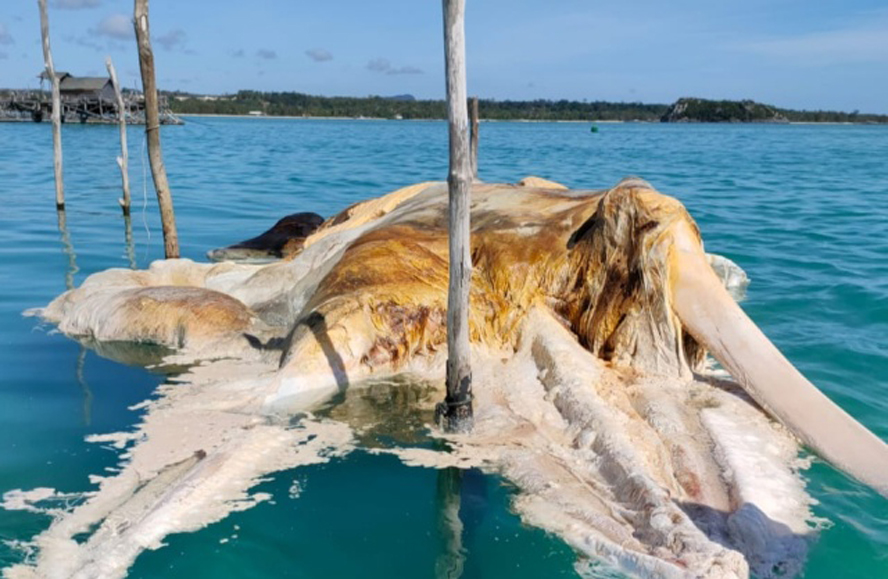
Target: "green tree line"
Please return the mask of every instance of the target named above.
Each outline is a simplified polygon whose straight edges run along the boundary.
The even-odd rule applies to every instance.
[[[545,100],[541,99],[528,101],[481,99],[479,105],[481,118],[493,120],[516,120],[631,121],[647,121],[652,122],[681,120],[703,122],[750,121],[771,120],[801,122],[888,122],[888,115],[877,115],[831,111],[800,111],[778,108],[747,101],[708,101],[701,99],[681,99],[672,105],[598,101]],[[293,92],[263,92],[243,90],[231,95],[207,98],[183,93],[168,93],[170,106],[174,113],[189,114],[245,115],[255,110],[270,116],[357,117],[419,119],[446,119],[446,106],[444,100],[416,100],[411,98],[387,98],[378,96],[358,97],[326,97]],[[669,118],[682,101],[692,102],[691,111],[685,110],[681,119]]]
[[[213,100],[205,100],[189,95],[170,93],[170,104],[173,112],[181,114],[220,114],[243,115],[253,111],[260,111],[269,116],[358,117],[419,119],[446,119],[446,103],[442,100],[403,100],[377,96],[361,97],[324,97],[292,92],[258,92],[244,90],[232,95],[217,97]],[[565,100],[503,101],[483,99],[478,102],[482,118],[497,120],[635,120],[658,121],[669,107],[665,105],[635,103],[583,102]]]

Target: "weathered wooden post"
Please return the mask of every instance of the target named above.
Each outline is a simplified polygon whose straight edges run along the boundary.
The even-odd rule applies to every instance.
[[[135,251],[132,226],[131,217],[128,213],[124,213],[125,235],[125,253],[128,262],[129,268],[133,270],[137,269],[137,265]]]
[[[69,290],[74,289],[75,275],[79,270],[76,261],[76,255],[67,226],[65,209],[61,208],[57,210],[58,228],[60,234],[63,252],[67,258],[68,262],[65,274],[65,288]]]
[[[54,170],[56,190],[56,204],[58,210],[64,210],[65,206],[64,194],[61,138],[61,107],[59,81],[55,73],[51,52],[47,7],[46,0],[37,0],[40,12],[42,43],[45,64],[46,74],[51,84],[52,98],[52,125],[54,160]]]
[[[115,91],[118,115],[118,120],[120,135],[121,155],[117,157],[117,163],[121,171],[123,191],[123,198],[119,200],[124,216],[129,215],[131,202],[128,172],[128,154],[126,124],[126,111],[120,87],[114,66],[110,56],[106,57],[106,66]]]
[[[158,107],[158,97],[155,76],[153,53],[150,41],[148,10],[148,0],[134,0],[134,22],[139,58],[145,104],[145,114],[146,134],[150,165],[160,210],[166,258],[179,258],[179,249],[172,198],[162,157],[160,137],[160,129]]]
[[[470,345],[468,319],[470,283],[472,269],[470,249],[470,200],[471,172],[469,152],[465,57],[464,11],[466,0],[443,0],[446,84],[449,127],[449,280],[447,326],[448,355],[446,381],[446,400],[435,409],[440,426],[450,431],[465,431],[472,427],[472,377],[470,363]]]
[[[472,177],[473,181],[478,181],[478,156],[479,134],[479,102],[478,97],[472,97],[470,110],[471,118],[471,161]]]

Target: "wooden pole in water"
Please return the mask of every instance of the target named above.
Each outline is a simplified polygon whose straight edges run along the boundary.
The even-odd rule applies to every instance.
[[[470,363],[470,344],[468,319],[470,283],[472,269],[470,249],[470,205],[471,171],[469,150],[466,81],[464,20],[465,0],[443,0],[446,84],[449,127],[449,278],[447,328],[448,353],[446,383],[447,393],[445,401],[435,410],[440,424],[448,431],[466,431],[472,426],[472,379]]]
[[[178,258],[180,254],[172,198],[161,152],[158,98],[155,75],[153,52],[151,47],[148,12],[148,0],[134,0],[134,22],[145,103],[145,112],[146,134],[150,165],[160,210],[166,258]]]
[[[54,66],[51,53],[47,7],[46,0],[37,0],[40,12],[42,43],[46,72],[52,88],[52,125],[54,160],[54,169],[56,192],[56,200],[57,210],[65,210],[62,156],[61,133],[61,107],[59,81],[55,74]]]
[[[472,97],[470,110],[471,118],[471,161],[472,177],[473,181],[478,181],[478,157],[479,135],[479,101],[478,97]]]
[[[129,214],[124,214],[125,234],[125,254],[127,258],[130,269],[136,270],[137,266],[133,236],[131,217]]]
[[[124,216],[129,215],[131,202],[128,172],[128,154],[126,124],[126,112],[122,95],[115,69],[110,56],[106,57],[106,66],[115,91],[118,115],[118,120],[120,135],[121,155],[117,157],[117,163],[121,171],[123,191],[123,198],[119,200]]]

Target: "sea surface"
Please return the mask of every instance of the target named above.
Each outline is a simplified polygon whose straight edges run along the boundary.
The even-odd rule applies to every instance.
[[[598,134],[582,123],[482,123],[479,174],[483,180],[512,182],[533,174],[580,188],[605,188],[635,174],[684,202],[701,227],[707,249],[735,260],[752,280],[743,308],[799,369],[834,400],[886,441],[888,432],[888,126],[601,124]],[[21,312],[44,304],[89,274],[111,267],[144,267],[162,255],[162,240],[141,128],[130,128],[130,174],[133,190],[132,245],[126,244],[126,225],[117,206],[121,179],[115,161],[119,146],[116,127],[65,125],[63,131],[67,207],[65,228],[59,228],[54,202],[50,125],[0,123],[0,492],[48,486],[75,495],[93,489],[88,478],[118,464],[116,452],[83,440],[87,435],[131,429],[141,415],[132,406],[151,396],[164,376],[103,359]],[[353,203],[418,181],[446,179],[446,124],[439,122],[204,118],[162,129],[164,152],[174,198],[183,256],[201,261],[209,249],[254,236],[288,213],[313,210],[327,217]],[[359,577],[432,577],[446,549],[438,532],[441,506],[449,484],[446,472],[406,467],[393,457],[358,452],[326,464],[278,473],[258,487],[274,499],[191,534],[169,536],[166,547],[142,554],[131,571],[132,578]],[[575,577],[577,565],[594,577],[594,568],[556,538],[522,524],[509,507],[514,490],[498,478],[471,471],[464,474],[461,496],[465,566],[462,577]],[[808,491],[819,501],[814,513],[832,522],[812,547],[805,575],[806,579],[888,578],[888,501],[818,461],[806,474]],[[0,568],[28,557],[27,541],[50,524],[47,514],[0,510]]]

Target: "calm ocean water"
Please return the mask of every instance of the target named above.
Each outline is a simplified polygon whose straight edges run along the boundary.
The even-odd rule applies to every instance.
[[[786,355],[813,382],[884,440],[888,433],[888,126],[603,125],[596,135],[584,124],[530,123],[484,123],[481,132],[481,178],[488,181],[515,181],[531,173],[581,188],[606,188],[628,174],[641,175],[662,191],[682,199],[701,226],[708,250],[731,257],[747,271],[752,281],[744,308]],[[24,309],[42,305],[89,274],[110,267],[144,266],[162,255],[162,241],[147,170],[140,129],[130,130],[134,248],[127,254],[123,221],[118,208],[117,131],[112,127],[70,125],[63,129],[68,235],[60,234],[55,214],[49,124],[0,124],[0,491],[49,487],[74,493],[92,489],[87,478],[117,464],[115,452],[83,441],[86,435],[131,428],[140,415],[129,407],[150,396],[163,377],[105,360],[21,314]],[[439,122],[339,121],[195,118],[185,126],[163,128],[164,149],[175,201],[183,256],[202,260],[206,250],[259,234],[285,213],[310,210],[328,216],[351,203],[415,182],[446,177],[446,126]],[[356,453],[344,459],[275,476],[260,487],[275,499],[193,534],[171,536],[165,548],[142,555],[130,573],[133,578],[348,577],[431,577],[442,546],[436,533],[439,472],[402,466],[395,458]],[[464,577],[571,577],[576,556],[557,539],[523,526],[509,510],[510,489],[495,478],[469,472],[463,482],[466,561]],[[888,502],[822,463],[808,471],[808,490],[820,502],[815,513],[834,523],[812,548],[805,578],[888,578]],[[42,514],[0,510],[0,567],[22,559],[24,552],[14,546],[44,529],[50,520]]]

